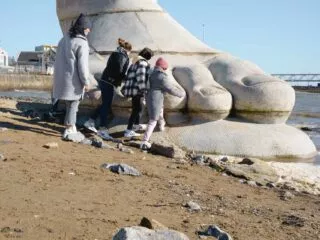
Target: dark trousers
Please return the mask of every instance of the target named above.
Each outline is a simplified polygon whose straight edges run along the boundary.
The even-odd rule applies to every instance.
[[[91,118],[95,120],[100,116],[100,127],[107,127],[107,119],[108,115],[111,110],[111,107],[113,99],[114,93],[114,89],[113,85],[110,84],[105,82],[106,81],[99,81],[99,85],[101,92],[102,103],[101,105],[95,112],[92,116]]]
[[[138,125],[140,122],[140,118],[142,110],[142,106],[141,101],[142,96],[141,95],[137,95],[137,96],[132,97],[132,109],[131,116],[130,116],[127,128],[128,130],[132,130],[134,124]]]

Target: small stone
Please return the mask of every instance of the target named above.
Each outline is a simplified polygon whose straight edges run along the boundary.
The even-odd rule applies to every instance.
[[[305,226],[305,222],[306,220],[297,216],[293,215],[288,215],[290,216],[285,216],[283,219],[282,223],[283,225],[287,225],[297,227],[303,227]]]
[[[78,143],[82,142],[85,138],[85,137],[81,132],[78,132],[69,134],[64,138],[63,139],[63,140],[68,141],[69,141],[73,142]]]
[[[9,227],[3,227],[5,228],[1,228],[0,232],[2,233],[6,233],[11,232],[11,228]]]
[[[182,149],[175,145],[174,144],[162,141],[155,143],[152,144],[150,151],[151,153],[164,156],[169,158],[178,159],[184,158],[186,155],[186,154]]]
[[[115,240],[128,240],[132,239],[136,240],[157,239],[164,239],[168,240],[172,239],[177,240],[189,240],[189,239],[185,234],[172,230],[167,229],[163,230],[152,230],[144,227],[136,226],[135,227],[131,227],[121,228],[112,239]]]
[[[84,140],[80,142],[81,144],[86,145],[92,145],[92,140],[91,140],[87,138],[84,139]]]
[[[186,160],[182,159],[178,159],[173,161],[175,164],[179,164],[184,165],[188,163]]]
[[[6,159],[4,155],[0,153],[0,161],[6,161]]]
[[[128,148],[121,148],[120,151],[125,153],[134,154],[134,151]]]
[[[140,226],[145,227],[149,229],[157,230],[161,230],[168,229],[168,228],[159,222],[153,219],[149,220],[148,218],[144,217],[143,217],[139,225]]]
[[[122,143],[118,143],[117,146],[117,148],[121,150],[123,148],[123,144]]]
[[[308,127],[301,127],[300,129],[303,131],[308,131],[308,132],[312,131],[312,128]]]
[[[271,182],[269,183],[267,183],[266,186],[270,188],[276,188],[276,184]]]
[[[211,225],[204,231],[199,231],[198,234],[200,236],[212,236],[219,240],[232,240],[232,237],[227,233],[222,230],[217,226],[213,225]]]
[[[121,175],[142,176],[141,175],[141,173],[136,169],[126,164],[111,164],[105,163],[101,165],[102,170],[103,169],[108,169],[112,172],[117,173]]]
[[[244,165],[249,165],[249,166],[254,164],[254,163],[251,159],[247,158],[245,158],[240,162],[237,164]]]
[[[0,128],[0,132],[4,132],[8,131],[8,128],[2,127]]]
[[[229,161],[228,157],[224,156],[226,157],[224,157],[221,159],[220,160],[220,161],[225,163]]]
[[[209,163],[209,166],[218,172],[223,172],[224,170],[224,166],[223,168],[222,164],[215,160],[211,160]]]
[[[290,193],[292,192],[287,191],[283,191],[282,193],[281,191],[280,198],[282,200],[287,201],[293,199],[295,197],[294,194]]]
[[[105,143],[104,141],[96,139],[93,139],[92,142],[92,146],[99,148],[106,149],[116,150],[115,149],[114,147],[110,145]]]
[[[192,159],[193,163],[194,161],[197,165],[201,165],[202,166],[206,164],[206,159],[204,155],[199,155]]]
[[[43,146],[45,148],[50,149],[54,149],[58,148],[58,143],[54,142],[50,142],[52,143],[48,143]]]
[[[23,230],[18,228],[14,228],[13,231],[17,233],[23,233]]]
[[[257,187],[257,183],[254,181],[249,181],[245,182],[250,186],[253,187]]]
[[[188,203],[184,205],[185,207],[189,208],[190,211],[195,212],[201,211],[201,209],[200,205],[192,201],[189,201]]]

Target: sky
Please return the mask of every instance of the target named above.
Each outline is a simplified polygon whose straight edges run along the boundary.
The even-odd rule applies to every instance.
[[[320,0],[315,0],[158,0],[159,4],[190,32],[213,48],[228,52],[240,58],[251,61],[257,64],[269,73],[320,73],[320,33],[319,29],[320,23]],[[62,35],[56,14],[55,0],[1,0],[0,7],[0,21],[3,27],[0,36],[0,47],[7,51],[10,56],[17,56],[20,51],[33,51],[35,46],[46,44],[57,44]]]

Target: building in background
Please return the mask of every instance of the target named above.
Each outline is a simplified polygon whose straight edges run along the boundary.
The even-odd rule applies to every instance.
[[[14,71],[14,67],[9,66],[9,60],[8,53],[4,50],[0,48],[0,73],[10,73]]]
[[[7,67],[9,65],[9,61],[7,52],[4,50],[0,48],[0,67]]]
[[[26,72],[41,73],[45,74],[52,75],[54,71],[54,63],[56,55],[56,51],[57,47],[56,46],[48,45],[40,45],[42,46],[37,46],[35,47],[35,51],[21,51],[18,57],[17,62],[16,70],[19,72]]]

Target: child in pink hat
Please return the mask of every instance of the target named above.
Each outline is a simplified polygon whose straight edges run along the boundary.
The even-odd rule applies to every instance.
[[[164,131],[165,121],[163,116],[163,112],[164,94],[166,92],[170,94],[181,98],[185,96],[185,92],[181,89],[169,83],[167,72],[166,71],[168,68],[168,62],[164,58],[160,57],[156,62],[155,67],[153,71],[150,76],[149,83],[150,81],[150,88],[147,95],[147,106],[149,118],[149,122],[145,133],[143,139],[143,141],[140,146],[141,149],[146,150],[151,148],[151,144],[149,140],[158,122],[160,131]]]

